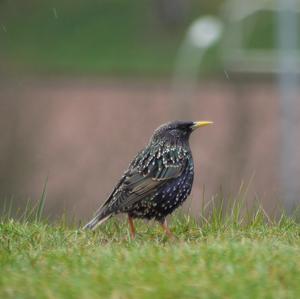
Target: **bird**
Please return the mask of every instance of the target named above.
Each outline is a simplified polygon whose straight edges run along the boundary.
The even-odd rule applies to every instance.
[[[166,217],[183,204],[191,192],[194,178],[194,165],[193,158],[189,143],[189,137],[194,130],[214,123],[210,121],[173,121],[162,125],[155,130],[146,147],[137,154],[106,200],[96,212],[94,218],[82,228],[93,230],[113,216],[121,213],[127,214],[129,226],[130,238],[134,240],[136,232],[133,219],[138,218],[149,220],[153,219],[159,222],[167,236],[172,239],[173,235],[167,224]]]

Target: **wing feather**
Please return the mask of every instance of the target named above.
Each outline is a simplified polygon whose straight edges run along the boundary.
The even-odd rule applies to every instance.
[[[175,151],[171,151],[165,154],[165,155],[161,153],[160,149],[155,150],[157,151],[147,152],[139,158],[139,154],[137,157],[131,164],[128,171],[124,175],[119,182],[107,200],[98,211],[99,214],[107,215],[107,214],[130,209],[135,203],[148,196],[154,195],[158,188],[181,175],[187,164],[186,156],[181,153],[179,154]],[[145,160],[145,154],[147,157]]]

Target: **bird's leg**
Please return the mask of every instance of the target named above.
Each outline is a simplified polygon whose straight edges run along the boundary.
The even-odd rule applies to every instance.
[[[167,222],[165,218],[164,220],[163,220],[160,222],[163,229],[166,235],[171,239],[175,238],[174,237],[173,233],[171,232],[167,224]]]
[[[132,217],[131,218],[128,214],[128,219],[130,234],[130,236],[132,240],[135,239],[135,229]]]

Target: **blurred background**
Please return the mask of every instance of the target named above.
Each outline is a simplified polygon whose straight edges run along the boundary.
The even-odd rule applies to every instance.
[[[300,0],[243,0],[233,1],[209,0],[108,0],[40,1],[0,0],[0,207],[4,212],[4,204],[13,203],[13,213],[22,210],[29,199],[38,200],[47,180],[47,197],[45,215],[51,219],[60,218],[63,213],[78,220],[86,220],[106,198],[134,155],[147,143],[154,129],[162,123],[177,119],[214,121],[215,125],[198,131],[191,138],[196,171],[193,193],[184,208],[197,216],[203,203],[220,194],[227,200],[237,195],[240,189],[247,189],[247,201],[251,204],[258,199],[269,213],[275,213],[281,203],[290,212],[300,202],[300,89],[299,84],[300,62]]]

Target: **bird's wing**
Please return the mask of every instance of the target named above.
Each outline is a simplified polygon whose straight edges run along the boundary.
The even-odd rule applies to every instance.
[[[130,207],[140,200],[150,195],[154,194],[156,190],[171,180],[180,176],[187,165],[187,159],[183,156],[177,156],[176,153],[170,152],[164,155],[155,153],[145,154],[139,157],[132,162],[128,170],[124,175],[107,200],[99,210],[102,212],[110,210],[112,211],[121,209],[125,207]]]

